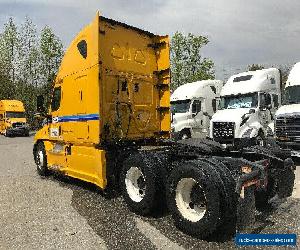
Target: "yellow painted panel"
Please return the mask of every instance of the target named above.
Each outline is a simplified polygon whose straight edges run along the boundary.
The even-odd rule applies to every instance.
[[[66,146],[62,144],[57,145],[59,144],[57,142],[45,141],[44,142],[45,148],[47,156],[47,164],[49,168],[55,168],[55,169],[63,171],[63,169],[67,167],[66,156],[65,152],[65,148]]]
[[[101,116],[102,138],[108,140],[113,140],[117,138],[130,140],[153,137],[158,137],[162,127],[161,122],[161,112],[159,109],[163,103],[169,109],[169,101],[166,101],[167,93],[161,96],[161,90],[157,87],[161,79],[155,74],[164,67],[169,71],[169,45],[167,37],[159,37],[149,33],[140,31],[134,28],[100,17],[100,38],[99,40],[101,68],[101,79],[100,84],[102,91],[100,98],[101,102]],[[169,75],[165,75],[165,80],[167,87],[169,83]],[[163,42],[163,48],[157,47],[158,42]],[[165,125],[163,129],[168,129]]]
[[[95,184],[103,189],[105,188],[106,184],[106,168],[105,153],[103,150],[99,150],[92,147],[80,146],[71,146],[71,155],[67,155],[67,162],[68,166],[66,172],[70,176],[84,180]]]

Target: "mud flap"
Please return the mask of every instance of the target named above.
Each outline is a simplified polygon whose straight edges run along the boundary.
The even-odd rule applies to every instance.
[[[237,216],[236,231],[239,233],[249,233],[251,232],[255,222],[255,210],[256,212],[255,203],[255,192],[254,194],[255,189],[255,185],[251,185],[251,186],[244,188],[242,188],[240,195],[238,199],[237,212]]]

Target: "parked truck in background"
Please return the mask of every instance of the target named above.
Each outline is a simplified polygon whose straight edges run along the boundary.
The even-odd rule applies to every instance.
[[[299,157],[300,157],[300,64],[298,61],[294,66],[290,72],[287,81],[285,85],[283,97],[283,104],[277,111],[275,115],[275,134],[276,140],[280,145],[281,147],[293,149],[293,155]]]
[[[189,234],[204,238],[220,229],[228,233],[228,226],[235,227],[239,218],[245,218],[244,208],[255,196],[257,210],[268,204],[268,199],[277,193],[281,197],[289,197],[293,188],[293,162],[288,151],[263,148],[248,148],[234,153],[222,149],[218,143],[202,139],[189,139],[176,142],[169,139],[171,130],[170,99],[170,88],[169,40],[167,36],[158,36],[146,31],[97,15],[93,22],[82,30],[73,41],[66,52],[53,85],[51,106],[46,114],[43,106],[43,96],[38,97],[37,107],[47,120],[43,127],[35,134],[33,152],[38,174],[45,176],[53,171],[91,183],[107,192],[112,189],[121,192],[126,203],[131,210],[142,215],[148,215],[160,210],[167,205],[177,227]]]
[[[212,116],[216,111],[218,103],[217,102],[220,96],[220,92],[224,82],[217,80],[205,80],[184,84],[176,89],[171,96],[172,128],[172,137],[180,139],[193,138],[205,138],[209,136],[209,132],[210,120]]]
[[[25,115],[25,110],[24,106],[22,102],[17,100],[0,100],[0,133],[6,136],[21,135],[25,136],[29,136],[29,128]]]
[[[270,68],[261,70],[244,72],[230,77],[222,89],[219,109],[213,116],[211,120],[210,133],[210,137],[221,144],[240,147],[244,145],[255,144],[264,145],[265,139],[268,135],[272,135],[274,130],[272,124],[274,117],[276,111],[281,104],[281,80],[280,71],[275,68]]]

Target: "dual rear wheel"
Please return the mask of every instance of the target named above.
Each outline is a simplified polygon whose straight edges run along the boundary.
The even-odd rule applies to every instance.
[[[201,238],[206,238],[214,232],[224,221],[224,211],[220,205],[227,201],[221,200],[220,185],[220,181],[217,174],[213,173],[213,169],[212,165],[206,162],[198,161],[177,162],[173,167],[168,166],[168,160],[163,157],[164,154],[160,155],[154,152],[138,152],[128,157],[123,163],[123,167],[120,174],[120,188],[123,195],[124,199],[130,210],[138,214],[147,215],[162,211],[166,204],[177,227],[186,233]],[[42,176],[48,175],[49,171],[47,167],[47,157],[44,144],[41,142],[35,146],[34,155],[38,173]]]
[[[142,215],[147,215],[156,213],[157,209],[161,210],[166,204],[177,227],[188,234],[201,238],[205,238],[217,230],[218,226],[222,224],[222,214],[219,182],[218,177],[212,174],[212,166],[208,163],[196,161],[190,161],[174,165],[170,175],[166,175],[165,166],[152,155],[140,152],[132,155],[124,162],[120,177],[120,184],[123,196],[130,210]]]

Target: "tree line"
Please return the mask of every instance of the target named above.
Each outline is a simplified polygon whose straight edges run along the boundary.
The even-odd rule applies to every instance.
[[[49,96],[50,87],[60,64],[64,52],[62,42],[49,26],[45,26],[39,33],[37,27],[28,16],[22,24],[17,25],[13,18],[9,18],[4,25],[3,30],[0,34],[0,99],[15,99],[20,100],[25,104],[26,114],[30,124],[33,122],[33,117],[36,107],[36,96],[42,94]]]

